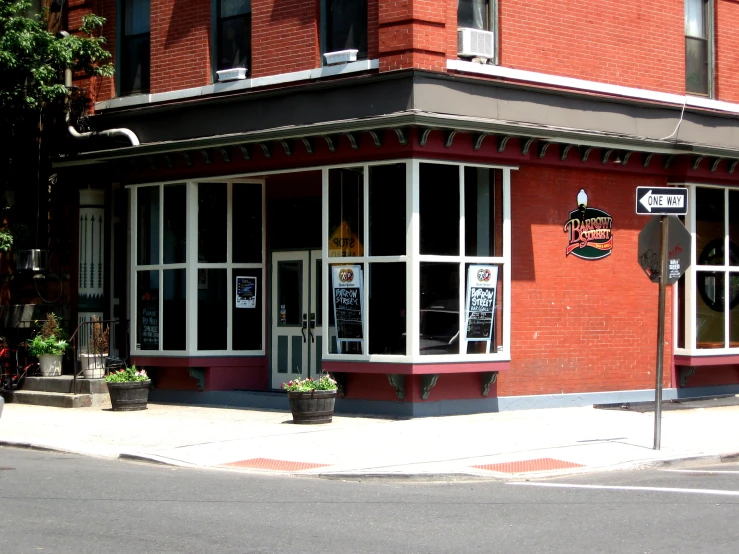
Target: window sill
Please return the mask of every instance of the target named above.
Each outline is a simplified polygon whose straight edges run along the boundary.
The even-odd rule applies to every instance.
[[[732,365],[739,364],[739,349],[732,349],[730,352],[723,349],[721,353],[717,353],[709,349],[699,352],[695,351],[689,354],[674,354],[674,362],[675,366],[692,366],[696,367],[703,366],[713,366]]]
[[[310,70],[280,74],[270,76],[223,82],[199,87],[154,94],[143,94],[116,98],[95,104],[96,111],[145,105],[192,98],[227,92],[256,89],[269,86],[312,80],[341,75],[379,69],[379,60],[362,60],[350,63],[323,67]]]

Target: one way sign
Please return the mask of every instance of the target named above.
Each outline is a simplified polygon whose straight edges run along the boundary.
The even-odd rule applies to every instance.
[[[675,188],[637,187],[636,198],[636,213],[644,215],[684,215],[687,213],[688,201],[688,188]]]

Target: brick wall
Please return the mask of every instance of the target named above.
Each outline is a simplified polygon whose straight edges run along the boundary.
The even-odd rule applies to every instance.
[[[158,93],[187,88],[203,86],[211,81],[210,51],[211,5],[210,0],[151,0],[151,93]]]
[[[721,100],[732,102],[739,102],[739,4],[734,0],[715,0],[715,44],[716,48],[715,71],[715,79],[716,97]]]
[[[684,0],[555,0],[499,0],[500,34],[500,63],[504,66],[634,87],[677,93],[684,93]]]
[[[500,396],[654,388],[658,288],[648,280],[637,263],[638,234],[647,222],[647,217],[635,215],[635,185],[665,186],[665,178],[627,176],[598,171],[526,166],[512,173],[511,199],[512,237],[512,368],[498,378],[498,392]],[[563,229],[571,211],[576,209],[576,197],[582,187],[588,195],[588,206],[605,211],[613,217],[614,246],[611,255],[603,259],[590,261],[564,255],[569,239]],[[672,338],[668,293],[668,317],[666,321],[665,386],[670,385]]]

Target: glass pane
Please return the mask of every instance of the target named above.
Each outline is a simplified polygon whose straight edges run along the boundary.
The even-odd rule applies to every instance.
[[[730,254],[728,262],[733,266],[739,266],[739,191],[731,190],[729,192],[729,209],[728,213],[729,217],[729,242]]]
[[[721,272],[704,272],[698,271],[696,275],[697,293],[697,308],[696,339],[698,348],[724,348],[725,337],[724,330],[725,298],[725,274]]]
[[[420,355],[459,354],[459,308],[460,304],[459,293],[459,264],[441,263],[420,263]]]
[[[136,348],[142,350],[159,350],[159,334],[161,318],[159,312],[159,270],[152,271],[141,271],[137,273],[137,325]]]
[[[227,185],[223,183],[200,183],[198,187],[198,262],[217,263],[226,262],[227,236]]]
[[[686,348],[685,334],[686,312],[685,313],[686,293],[685,274],[678,280],[677,287],[678,308],[677,319],[677,348]]]
[[[186,346],[186,319],[187,315],[186,296],[186,269],[176,269],[163,271],[163,339],[162,350],[184,350]]]
[[[227,269],[209,269],[199,268],[198,273],[198,305],[197,309],[198,333],[198,350],[227,350],[227,309],[228,305],[227,290]]]
[[[406,320],[405,316],[406,304],[406,268],[405,263],[376,263],[370,264],[368,309],[369,321],[369,354],[406,354]]]
[[[363,289],[363,280],[364,264],[352,264],[342,265],[334,264],[329,266],[329,277],[326,290],[329,298],[329,352],[334,354],[338,353],[349,354],[363,354],[363,340],[342,342],[341,353],[339,349],[337,339],[341,338],[348,339],[363,339],[363,321],[366,311],[366,301],[362,295]],[[352,289],[352,293],[342,295],[335,292],[333,286],[333,270],[336,266],[341,269],[349,269],[349,278],[344,278],[344,283],[352,282],[352,286],[338,287]],[[338,312],[339,329],[336,324]]]
[[[303,285],[302,281],[303,277],[302,261],[297,260],[295,261],[284,261],[278,262],[278,281],[277,285],[278,303],[278,326],[290,326],[301,325],[303,312],[302,295]]]
[[[127,36],[150,32],[150,0],[125,0],[125,9],[124,34]]]
[[[364,239],[363,235],[364,221],[363,194],[363,168],[343,168],[329,170],[329,257],[364,256]]]
[[[160,215],[160,186],[137,188],[137,215],[138,219],[137,226],[137,264],[142,265],[155,265],[160,263],[159,249]]]
[[[392,165],[374,166],[369,167],[369,247],[371,256],[402,255],[406,254],[406,165],[401,163]]]
[[[487,10],[488,8],[488,0],[458,0],[458,18],[457,27],[472,28],[482,30],[488,30],[488,23],[489,19]]]
[[[502,187],[500,178],[495,170],[485,168],[465,167],[465,253],[469,256],[502,256]]]
[[[220,0],[220,16],[224,18],[251,12],[251,0]]]
[[[730,348],[739,348],[739,273],[730,273],[730,298],[729,305],[730,311],[729,320]]]
[[[217,70],[236,68],[249,68],[250,63],[251,45],[251,15],[249,14],[244,16],[220,21],[218,28],[218,59]]]
[[[367,0],[326,0],[326,7],[327,23],[326,27],[327,35],[327,51],[330,52],[351,49],[358,49],[358,57],[365,57],[367,53]]]
[[[241,184],[235,183],[233,187],[232,196],[233,205],[232,210],[233,231],[232,240],[232,254],[234,263],[262,263],[262,184]]]
[[[264,290],[262,279],[262,270],[257,268],[247,269],[232,269],[232,283],[233,287],[232,300],[234,307],[233,311],[232,350],[262,350],[262,336],[263,308],[262,297]]]
[[[473,281],[473,290],[483,288],[494,299],[491,316],[487,315],[488,310],[480,310],[476,312],[478,322],[477,326],[467,327],[467,337],[477,336],[483,338],[486,331],[490,333],[490,342],[489,353],[493,354],[502,348],[503,298],[503,266],[492,266],[497,269],[495,288],[476,287]],[[467,341],[466,354],[486,354],[488,341]],[[467,264],[465,268],[465,281],[469,275],[469,268],[471,264]],[[466,303],[466,287],[465,289],[463,301]],[[492,281],[491,271],[487,273],[491,278],[488,282]],[[489,321],[492,315],[492,323],[488,324],[485,320]],[[484,306],[484,295],[480,297]],[[465,311],[468,309],[465,304]],[[471,310],[475,310],[474,305]]]
[[[163,241],[163,263],[185,263],[187,248],[186,238],[187,206],[186,202],[187,190],[185,185],[165,185],[164,190],[164,207],[163,216],[164,220]]]
[[[698,265],[724,265],[724,241],[725,237],[724,220],[725,212],[724,189],[698,187],[696,193],[696,241],[697,249],[696,253]]]
[[[459,255],[459,167],[455,165],[441,165],[422,163],[420,167],[419,185],[420,191],[420,248],[421,254],[435,255]]]
[[[132,37],[123,37],[122,42],[122,51],[120,65],[120,80],[119,85],[122,94],[147,93],[150,87],[150,38],[149,34],[145,34]]]
[[[686,37],[686,88],[687,92],[699,94],[708,94],[708,47],[706,39],[698,39]]]
[[[706,38],[705,11],[705,0],[685,0],[685,34],[688,36]]]

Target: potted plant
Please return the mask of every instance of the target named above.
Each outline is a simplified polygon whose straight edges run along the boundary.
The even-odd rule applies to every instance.
[[[113,411],[130,411],[143,410],[147,409],[148,398],[151,382],[149,377],[144,369],[138,370],[135,365],[113,372],[105,376]]]
[[[92,322],[88,336],[88,341],[84,352],[80,352],[80,362],[84,378],[88,379],[103,378],[105,371],[105,361],[109,354],[109,325],[104,327],[100,320],[97,316],[92,316]]]
[[[58,322],[54,313],[49,313],[39,332],[27,343],[29,353],[39,359],[39,365],[41,376],[56,376],[61,375],[62,356],[68,347],[67,341],[62,339],[63,334],[58,325]]]
[[[324,372],[317,379],[309,378],[304,379],[296,378],[286,383],[282,383],[282,388],[288,392],[288,397],[293,418],[293,422],[297,424],[318,424],[331,422],[334,410],[337,387],[337,383],[329,374]]]

